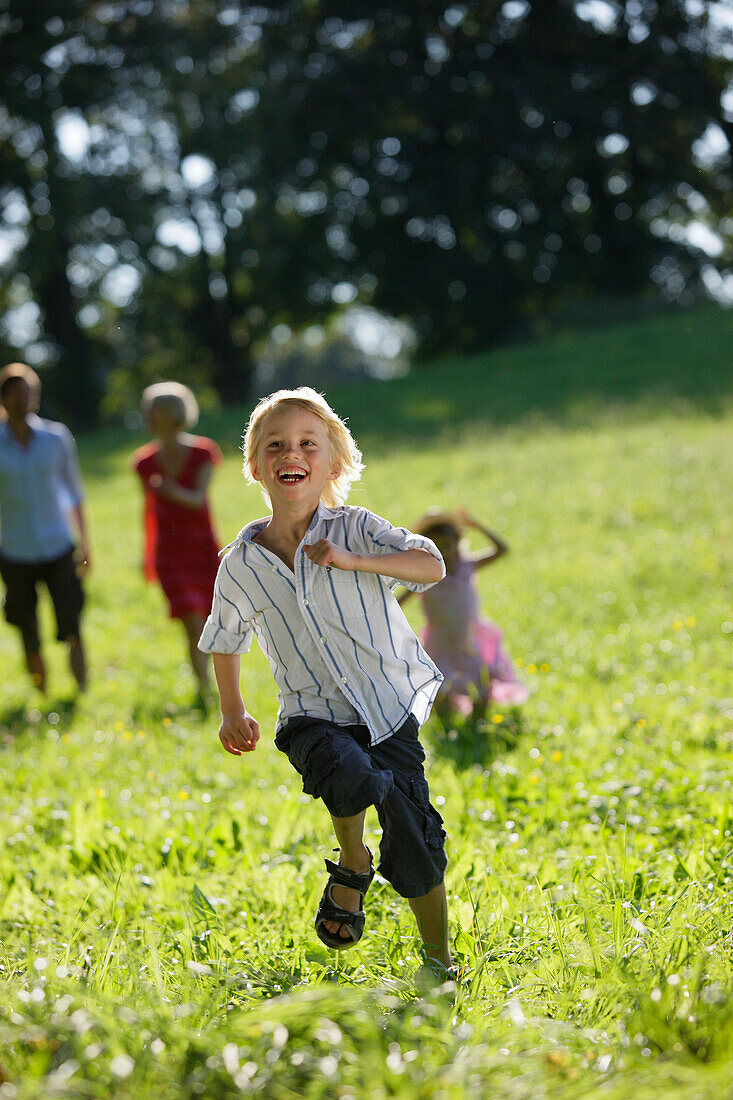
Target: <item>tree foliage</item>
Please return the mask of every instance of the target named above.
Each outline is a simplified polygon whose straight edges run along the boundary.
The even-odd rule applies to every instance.
[[[234,400],[248,395],[257,347],[278,322],[296,329],[356,300],[413,322],[427,354],[439,349],[484,347],[579,297],[656,292],[683,304],[694,299],[703,271],[730,261],[731,118],[725,107],[731,45],[714,3],[642,0],[483,0],[473,5],[417,4],[288,0],[255,7],[228,0],[6,0],[0,10],[3,68],[0,89],[0,237],[3,265],[3,351],[42,364],[59,407],[76,422],[92,423],[104,395],[108,412],[133,404],[142,383],[173,375]],[[708,252],[701,250],[701,225],[708,229]]]

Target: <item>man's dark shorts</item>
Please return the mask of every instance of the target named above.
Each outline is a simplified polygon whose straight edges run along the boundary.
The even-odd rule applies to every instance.
[[[41,648],[37,615],[37,586],[40,581],[46,583],[53,604],[56,618],[58,640],[65,641],[78,636],[80,628],[80,616],[85,600],[74,557],[74,548],[52,561],[32,563],[13,561],[0,555],[0,575],[6,587],[4,610],[7,621],[20,629],[26,651],[33,654]]]
[[[352,817],[374,804],[382,829],[379,871],[404,898],[421,897],[442,883],[446,866],[445,835],[441,816],[429,802],[429,789],[423,766],[425,754],[418,737],[417,722],[411,715],[399,730],[378,745],[371,745],[368,729],[362,725],[339,726],[322,719],[305,717],[291,719],[276,735],[275,743],[302,776],[304,792],[321,799],[334,817]]]

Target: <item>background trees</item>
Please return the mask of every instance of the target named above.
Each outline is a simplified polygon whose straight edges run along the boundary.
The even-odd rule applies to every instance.
[[[717,3],[590,0],[484,0],[474,5],[334,3],[276,2],[253,8],[229,0],[89,2],[6,0],[0,19],[2,51],[0,229],[4,356],[40,363],[58,408],[79,423],[132,405],[146,380],[175,375],[234,400],[248,395],[257,347],[277,323],[296,329],[357,301],[413,323],[427,355],[441,348],[476,348],[506,339],[570,303],[600,296],[657,294],[685,305],[699,292],[702,274],[730,263],[730,34]]]

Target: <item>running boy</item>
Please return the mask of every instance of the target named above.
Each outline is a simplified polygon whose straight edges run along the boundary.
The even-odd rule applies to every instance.
[[[382,829],[379,871],[411,905],[429,962],[439,971],[451,965],[447,931],[447,903],[443,879],[446,862],[442,819],[430,803],[418,730],[427,717],[442,678],[409,627],[391,592],[400,584],[419,592],[440,581],[446,569],[433,542],[392,525],[367,510],[342,503],[363,469],[361,455],[346,425],[315,390],[306,387],[279,391],[260,401],[251,415],[244,438],[244,472],[249,483],[259,482],[273,513],[244,527],[219,568],[212,609],[198,645],[212,654],[221,700],[220,742],[233,756],[255,750],[260,735],[257,721],[245,708],[240,689],[240,655],[248,652],[254,632],[270,664],[280,693],[275,743],[302,776],[304,791],[325,802],[340,846],[339,864],[326,860],[329,876],[314,922],[321,941],[336,950],[352,947],[362,937],[365,919],[363,900],[374,874],[371,854],[363,841],[364,813],[374,804]]]

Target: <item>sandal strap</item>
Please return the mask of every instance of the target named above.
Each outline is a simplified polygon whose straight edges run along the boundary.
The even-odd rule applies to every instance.
[[[317,916],[320,921],[339,922],[343,924],[350,925],[356,921],[365,919],[365,914],[363,910],[355,912],[347,911],[324,898],[319,906]]]
[[[348,912],[330,904],[324,898],[319,906],[315,921],[315,929],[319,939],[329,947],[338,950],[348,949],[358,943],[362,937],[365,925],[365,914],[363,910],[356,913]],[[349,934],[348,940],[337,933],[331,933],[324,927],[327,921],[338,921]]]
[[[360,873],[355,872],[334,863],[330,859],[325,859],[326,868],[330,875],[329,885],[336,884],[358,891],[363,898],[372,882],[375,872],[372,865],[368,872]]]
[[[375,873],[372,862],[372,854],[369,849],[370,867],[367,872],[357,873],[341,866],[328,859],[324,860],[329,877],[316,914],[315,923],[316,933],[323,943],[335,950],[342,950],[354,946],[363,936],[366,915],[363,909],[364,897]],[[356,912],[348,911],[339,906],[332,900],[331,891],[334,884],[358,891],[360,899],[360,909]],[[326,922],[339,923],[349,934],[349,938],[329,932],[325,927]]]

